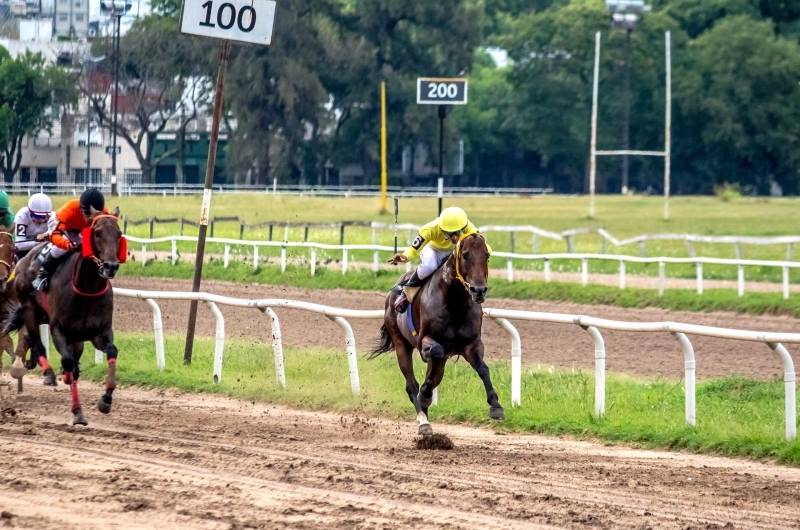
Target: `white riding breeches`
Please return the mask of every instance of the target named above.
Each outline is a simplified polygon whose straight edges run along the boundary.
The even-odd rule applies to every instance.
[[[430,245],[427,245],[421,250],[420,255],[421,264],[417,267],[417,274],[420,279],[426,278],[433,274],[441,265],[443,265],[452,253],[452,250],[443,250],[437,249]]]

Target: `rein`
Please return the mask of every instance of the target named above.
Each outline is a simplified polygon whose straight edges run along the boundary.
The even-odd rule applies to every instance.
[[[118,217],[110,214],[100,214],[92,219],[92,223],[90,228],[93,230],[95,224],[99,219],[108,218],[113,219],[118,225]],[[88,255],[84,253],[84,257],[90,259],[95,262],[98,266],[102,264],[102,261],[94,255],[94,250],[91,243],[91,237],[88,243],[91,254]],[[85,247],[86,241],[81,244]],[[74,280],[73,283],[74,286]],[[80,294],[80,293],[76,290]]]
[[[462,235],[459,239],[459,241],[456,246],[455,255],[455,276],[461,283],[468,292],[471,286],[469,282],[466,281],[460,271],[460,267],[459,266],[461,258],[461,243],[468,235]],[[478,232],[469,235],[475,235],[480,237],[485,240],[484,236]],[[488,279],[489,281],[488,274],[486,281],[488,286]]]

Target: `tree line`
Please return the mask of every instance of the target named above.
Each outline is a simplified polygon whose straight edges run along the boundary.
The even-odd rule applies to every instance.
[[[322,183],[327,167],[361,166],[368,184],[380,182],[380,83],[387,82],[388,159],[392,184],[425,183],[424,171],[407,162],[426,154],[428,167],[437,167],[438,121],[434,107],[416,105],[416,77],[469,77],[469,105],[449,109],[445,171],[452,175],[461,140],[465,171],[451,182],[458,185],[550,187],[563,194],[587,191],[595,32],[602,32],[598,149],[620,149],[624,114],[623,69],[631,67],[630,130],[631,150],[662,150],[664,145],[665,60],[664,31],[672,32],[672,190],[676,193],[708,193],[721,183],[737,183],[746,191],[765,194],[777,185],[786,193],[799,194],[800,138],[800,4],[776,0],[654,0],[631,37],[631,62],[626,64],[624,31],[610,28],[611,17],[602,0],[300,0],[279,3],[272,47],[233,46],[223,115],[230,134],[226,149],[227,178],[243,183]],[[155,158],[151,152],[154,138],[170,120],[179,122],[179,135],[196,117],[196,109],[209,104],[218,54],[216,43],[178,34],[179,0],[156,0],[151,15],[136,22],[122,40],[122,82],[128,106],[118,134],[136,149],[145,177],[173,151]],[[663,159],[632,157],[630,187],[641,193],[663,191]],[[619,191],[621,160],[608,157],[598,161],[598,188],[602,193]],[[0,157],[3,171],[16,154],[9,146],[4,101],[6,75],[0,75]],[[99,90],[91,100],[102,127],[111,128],[109,101]],[[489,51],[507,52],[509,63],[499,68]],[[86,75],[75,80],[79,90],[87,94]],[[61,101],[71,105],[75,99],[61,92]],[[110,70],[113,62],[107,60],[96,68]]]

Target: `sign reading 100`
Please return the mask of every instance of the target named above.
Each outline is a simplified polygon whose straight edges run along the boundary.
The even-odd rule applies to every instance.
[[[463,78],[418,78],[417,89],[417,104],[435,104],[458,105],[467,103],[467,80]]]
[[[273,34],[276,5],[275,0],[259,0],[255,2],[251,0],[185,0],[182,7],[181,22],[181,32],[188,34],[248,43],[270,45]]]

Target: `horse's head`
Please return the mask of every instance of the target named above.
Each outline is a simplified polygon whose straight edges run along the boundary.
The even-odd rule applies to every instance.
[[[119,209],[118,207],[110,214],[105,214],[95,211],[90,211],[93,217],[91,229],[90,241],[83,240],[84,249],[84,255],[93,259],[98,265],[98,273],[102,278],[111,279],[115,277],[120,265],[120,246],[123,239],[118,223]]]
[[[482,235],[476,233],[462,237],[457,246],[455,254],[456,272],[457,277],[468,291],[473,301],[480,304],[485,301],[488,279],[488,264],[490,255],[485,241]]]
[[[12,235],[8,232],[0,229],[0,293],[5,292],[7,281],[13,269],[13,266],[15,254],[15,247]]]

